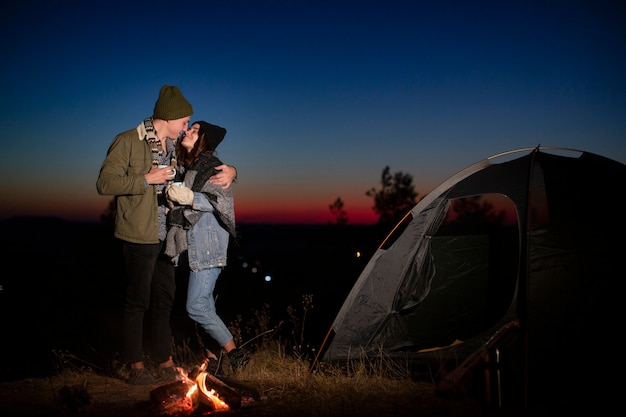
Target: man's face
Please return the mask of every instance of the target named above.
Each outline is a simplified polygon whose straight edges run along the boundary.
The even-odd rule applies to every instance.
[[[181,132],[187,131],[188,125],[190,121],[190,116],[187,116],[179,119],[169,120],[167,123],[168,128],[167,137],[172,139],[176,139],[180,136]]]

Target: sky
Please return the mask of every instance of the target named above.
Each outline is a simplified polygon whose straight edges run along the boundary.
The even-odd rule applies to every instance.
[[[237,221],[253,223],[324,223],[334,220],[328,206],[341,197],[350,224],[369,224],[378,220],[368,190],[379,187],[383,168],[412,175],[418,200],[459,170],[494,154],[539,145],[581,149],[626,163],[626,3],[622,1],[540,1],[518,0],[468,1],[372,1],[239,0],[174,1],[42,1],[6,0],[0,20],[2,50],[0,120],[3,161],[0,165],[0,220],[21,216],[49,216],[78,221],[98,221],[112,197],[98,195],[95,186],[100,167],[113,138],[151,116],[161,85],[178,85],[195,110],[191,120],[203,120],[225,127],[228,133],[217,151],[220,159],[238,168],[239,181],[234,187]]]

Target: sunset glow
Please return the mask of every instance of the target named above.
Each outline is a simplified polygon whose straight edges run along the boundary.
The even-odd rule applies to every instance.
[[[349,224],[372,224],[378,220],[366,191],[380,185],[382,169],[410,174],[420,199],[455,173],[491,155],[539,145],[580,149],[626,163],[626,54],[625,2],[502,2],[400,2],[392,7],[379,0],[353,4],[346,2],[245,2],[245,7],[231,2],[200,2],[192,7],[169,7],[167,21],[180,23],[184,29],[118,31],[110,28],[135,28],[138,22],[163,22],[162,10],[147,2],[119,5],[109,2],[80,2],[80,6],[47,2],[9,2],[3,9],[2,63],[1,139],[6,157],[0,165],[0,220],[21,216],[39,216],[97,222],[113,197],[97,195],[95,186],[101,164],[115,136],[151,116],[161,86],[177,85],[193,107],[192,120],[205,120],[227,128],[227,135],[216,151],[222,161],[238,168],[239,180],[234,187],[237,221],[245,223],[326,223],[334,220],[328,206],[341,197]],[[147,69],[137,54],[149,44],[164,61]],[[192,24],[198,16],[219,16],[207,24]]]

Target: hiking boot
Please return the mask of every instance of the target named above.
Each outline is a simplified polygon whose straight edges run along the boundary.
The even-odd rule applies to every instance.
[[[208,359],[207,361],[206,372],[212,375],[218,375],[220,372],[221,365],[221,361],[220,360]]]
[[[131,385],[156,385],[157,381],[149,371],[145,368],[140,368],[136,369],[131,369],[127,383]]]
[[[243,370],[248,364],[250,359],[245,352],[237,348],[236,348],[227,353],[231,366],[233,373],[237,373],[239,370]]]
[[[175,367],[160,367],[159,370],[159,375],[161,382],[168,383],[174,382],[180,379],[179,376],[181,375]]]

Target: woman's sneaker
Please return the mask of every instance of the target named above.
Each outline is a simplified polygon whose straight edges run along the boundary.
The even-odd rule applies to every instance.
[[[131,369],[127,383],[131,385],[156,385],[157,381],[149,371],[145,368],[140,368],[136,369]]]
[[[208,362],[206,368],[206,372],[212,375],[218,375],[220,372],[221,364],[221,360],[209,359],[207,359]]]
[[[248,364],[250,359],[245,352],[237,348],[236,348],[227,353],[231,366],[233,373],[237,373],[239,370],[243,370]]]

